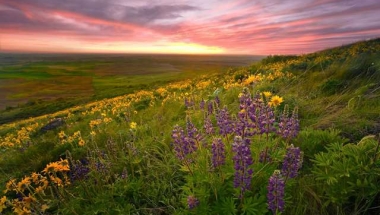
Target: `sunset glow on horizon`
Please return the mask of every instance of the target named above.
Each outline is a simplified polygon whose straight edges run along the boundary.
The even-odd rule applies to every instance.
[[[380,1],[376,0],[258,0],[212,0],[208,1],[192,0],[112,0],[108,1],[86,0],[79,1],[75,0],[60,1],[56,0],[0,0],[0,52],[99,53],[152,53],[175,54],[250,54],[254,55],[281,54],[299,54],[306,53],[363,40],[376,38],[380,36]]]

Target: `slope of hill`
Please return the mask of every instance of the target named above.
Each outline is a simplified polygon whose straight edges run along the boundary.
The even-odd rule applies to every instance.
[[[153,90],[141,90],[135,93],[78,106],[59,112],[0,126],[0,167],[2,172],[0,180],[4,190],[0,203],[0,213],[33,214],[306,214],[378,214],[380,201],[379,168],[380,97],[380,40],[376,39],[302,56],[270,56],[248,67],[233,69],[224,74],[211,74],[184,81],[174,82]]]

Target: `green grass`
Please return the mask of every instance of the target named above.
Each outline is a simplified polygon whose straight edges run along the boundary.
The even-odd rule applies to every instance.
[[[99,99],[108,98],[131,93],[143,88],[152,89],[172,81],[182,80],[200,75],[226,71],[230,66],[246,65],[252,61],[261,57],[239,56],[202,56],[130,55],[80,55],[76,56],[64,55],[43,55],[34,57],[27,55],[10,55],[14,58],[8,59],[10,65],[7,65],[7,57],[3,62],[5,66],[0,68],[0,79],[1,83],[0,104],[0,124],[30,117],[34,117],[47,113],[53,113],[59,110]]]
[[[35,101],[22,107],[30,115],[41,107],[40,117],[18,121],[0,126],[0,181],[3,187],[13,177],[22,190],[20,181],[33,172],[40,172],[41,176],[50,177],[42,170],[51,162],[67,159],[71,162],[71,172],[56,171],[50,175],[65,180],[63,176],[73,174],[75,165],[81,164],[88,172],[65,186],[59,186],[51,180],[44,194],[36,193],[34,181],[28,185],[29,190],[17,193],[17,189],[3,193],[8,200],[7,207],[2,213],[11,214],[20,206],[10,201],[21,197],[25,203],[29,194],[36,198],[32,205],[36,212],[42,212],[42,205],[48,205],[46,213],[57,214],[276,214],[268,209],[268,181],[276,169],[282,172],[285,182],[285,208],[282,214],[319,214],[323,215],[379,214],[380,148],[380,63],[379,59],[380,40],[373,40],[302,56],[273,56],[243,68],[236,68],[223,72],[204,72],[201,67],[193,66],[194,58],[200,63],[202,58],[188,57],[189,63],[183,63],[189,70],[165,72],[153,70],[148,74],[140,75],[103,72],[97,75],[90,75],[94,98],[99,100],[90,104],[85,96],[71,100],[63,99],[58,102]],[[240,189],[234,187],[235,170],[233,145],[239,124],[232,125],[236,129],[229,135],[220,134],[221,129],[218,123],[218,113],[226,107],[233,121],[244,115],[238,97],[241,92],[250,92],[252,96],[264,91],[269,91],[284,98],[284,102],[273,109],[275,118],[274,126],[278,130],[281,114],[286,110],[299,109],[300,131],[295,138],[285,139],[275,132],[260,134],[238,133],[250,142],[249,150],[253,160],[251,186],[239,199]],[[188,137],[186,141],[195,140],[198,148],[183,161],[177,156],[174,129],[176,125],[181,126]],[[303,162],[297,176],[292,179],[282,168],[286,156],[292,144],[303,152]],[[212,168],[212,144],[218,137],[224,142],[226,163],[218,168]],[[54,118],[62,118],[65,122],[62,126],[43,133],[39,129]],[[204,128],[205,119],[208,115],[216,132],[207,134]],[[253,84],[245,83],[249,76],[259,74],[265,78]],[[213,104],[213,114],[199,107],[201,100]],[[200,202],[191,210],[188,206],[188,200],[194,197]],[[66,106],[76,106],[60,112],[44,115],[48,112],[62,110]],[[172,65],[180,66],[178,60],[168,57]],[[194,101],[194,106],[186,107],[184,100]],[[112,67],[106,58],[100,64]],[[260,156],[269,155],[264,162],[260,162]],[[102,99],[125,93],[117,98]],[[192,123],[197,130],[189,131]],[[247,117],[240,122],[252,122]],[[262,110],[266,117],[271,113]],[[152,63],[147,59],[141,64]],[[191,136],[192,131],[200,136]],[[218,98],[221,106],[216,106]],[[81,147],[80,140],[86,142]],[[249,112],[256,115],[262,112]]]

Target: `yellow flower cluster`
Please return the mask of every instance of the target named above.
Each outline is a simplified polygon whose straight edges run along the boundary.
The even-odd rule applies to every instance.
[[[131,130],[132,129],[136,129],[137,125],[137,123],[135,122],[131,122],[130,125]]]
[[[61,160],[60,161],[49,163],[41,173],[33,173],[29,176],[25,176],[22,180],[18,182],[15,178],[10,180],[6,183],[6,189],[4,190],[4,194],[9,194],[16,193],[21,198],[9,199],[8,200],[7,196],[3,196],[0,200],[0,214],[5,208],[12,207],[13,212],[16,214],[27,214],[38,213],[38,212],[43,213],[48,207],[47,202],[49,202],[42,197],[46,196],[45,190],[49,190],[54,187],[56,189],[59,187],[63,187],[70,184],[67,173],[70,169],[68,160]]]
[[[241,83],[240,81],[236,82],[232,79],[227,79],[225,83],[223,83],[223,88],[227,90],[231,88],[240,87],[241,87]]]
[[[69,143],[71,144],[75,143],[79,145],[80,146],[84,146],[85,144],[85,142],[81,135],[81,133],[80,131],[74,132],[75,133],[71,136],[66,135],[64,131],[61,131],[58,135],[59,139],[62,145],[63,144]]]
[[[192,85],[192,81],[190,80],[185,80],[187,81],[182,81],[174,83],[172,83],[168,84],[167,88],[173,90],[179,90],[190,89]]]
[[[211,83],[211,81],[209,80],[205,81],[201,81],[197,83],[196,84],[196,88],[199,89],[204,89],[208,87]]]
[[[279,71],[274,71],[276,72],[269,73],[266,77],[267,80],[269,81],[273,81],[277,79],[286,78],[290,79],[291,78],[294,76],[293,74],[288,72],[284,73]]]
[[[168,93],[168,92],[165,88],[161,87],[156,90],[156,91],[161,97],[165,97]]]
[[[22,127],[19,129],[9,133],[3,138],[0,137],[0,147],[23,147],[23,146],[31,143],[30,140],[30,135],[34,132],[35,132],[38,127],[39,124],[37,123],[29,124],[29,125],[25,127]]]
[[[262,94],[265,99],[263,98],[263,100],[264,100],[268,101],[268,105],[272,107],[276,107],[278,106],[284,101],[283,98],[277,95],[273,95],[272,92],[268,91],[264,91],[263,93],[262,91]]]
[[[260,73],[256,75],[249,75],[248,78],[244,79],[242,83],[245,87],[246,86],[259,82],[263,80],[263,75]]]
[[[95,120],[91,120],[89,124],[91,128],[92,129],[96,128],[98,126],[102,123],[102,120],[101,119],[97,119]]]
[[[66,133],[70,129],[71,125],[76,124],[78,115],[75,113],[80,113],[82,117],[89,119],[89,131],[92,135],[87,135],[89,139],[95,136],[95,131],[101,128],[116,121],[115,117],[122,117],[131,118],[134,111],[133,105],[141,101],[149,101],[149,105],[152,106],[159,100],[162,106],[167,102],[172,101],[178,101],[183,102],[185,98],[191,98],[192,101],[199,101],[201,96],[195,90],[214,90],[216,83],[211,81],[213,76],[209,75],[197,79],[175,82],[151,91],[143,90],[131,94],[89,103],[85,105],[73,107],[56,113],[19,121],[20,122],[0,126],[0,130],[5,130],[9,131],[6,136],[0,138],[0,147],[5,147],[9,148],[17,146],[21,147],[31,141],[30,135],[39,129],[43,125],[49,122],[49,120],[59,117],[63,119],[67,125]],[[83,146],[87,141],[82,134],[79,138],[77,135],[68,136],[63,131],[58,134],[60,143],[77,143]],[[82,132],[86,132],[84,129]]]

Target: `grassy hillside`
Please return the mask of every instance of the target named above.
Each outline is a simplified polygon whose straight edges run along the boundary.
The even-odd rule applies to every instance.
[[[83,104],[106,98],[111,98],[135,92],[141,89],[151,90],[173,81],[185,80],[194,76],[225,71],[230,67],[248,65],[263,58],[259,56],[219,56],[175,55],[129,55],[79,54],[75,55],[57,54],[0,54],[0,125],[14,121],[56,112],[76,105]]]
[[[218,73],[208,74],[181,81],[169,83],[155,89],[142,89],[134,93],[77,106],[58,112],[0,126],[0,167],[2,172],[0,180],[4,190],[0,203],[0,212],[7,214],[15,213],[22,214],[379,214],[380,196],[380,163],[379,159],[380,105],[380,40],[376,39],[302,56],[270,56],[248,67],[233,69],[223,74]]]

